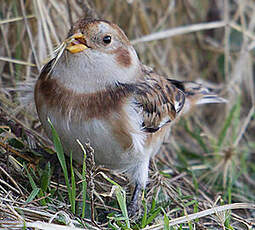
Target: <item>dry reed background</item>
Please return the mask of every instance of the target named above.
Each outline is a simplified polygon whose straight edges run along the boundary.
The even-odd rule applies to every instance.
[[[142,62],[154,68],[160,73],[179,80],[198,80],[207,82],[222,89],[222,95],[229,100],[229,104],[204,106],[183,119],[177,124],[167,142],[162,148],[162,152],[151,167],[151,178],[145,199],[149,203],[154,194],[164,210],[149,225],[141,225],[141,219],[137,219],[132,222],[133,228],[159,229],[164,227],[164,213],[170,220],[170,225],[179,224],[180,229],[190,228],[197,229],[251,229],[255,227],[254,211],[255,193],[255,106],[254,70],[255,26],[255,2],[251,0],[109,0],[95,0],[89,2],[100,16],[119,25],[133,42]],[[37,168],[38,154],[31,150],[31,144],[27,136],[33,136],[37,145],[46,144],[34,108],[29,109],[18,101],[24,91],[31,92],[29,83],[37,78],[40,69],[49,59],[57,45],[65,38],[71,23],[84,14],[86,10],[86,1],[76,0],[1,0],[0,9],[0,78],[1,89],[0,94],[1,111],[0,192],[0,227],[5,228],[18,229],[24,226],[42,229],[65,229],[47,222],[57,219],[56,211],[63,210],[64,222],[69,226],[78,224],[77,219],[71,214],[68,207],[62,202],[53,199],[45,206],[40,206],[40,201],[25,202],[32,190],[23,165],[24,161],[30,168]],[[98,186],[111,189],[111,185],[99,180],[95,182]],[[212,208],[221,204],[231,204],[222,209]],[[109,220],[114,226],[118,225],[117,220]],[[56,187],[52,179],[50,187]],[[239,209],[230,213],[229,209]],[[183,219],[174,219],[183,215]],[[90,223],[89,219],[82,222]],[[99,199],[94,202],[101,203]]]

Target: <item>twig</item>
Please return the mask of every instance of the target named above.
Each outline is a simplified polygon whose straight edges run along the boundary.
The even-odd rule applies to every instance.
[[[68,15],[70,25],[73,25],[73,21],[71,9],[70,1],[68,0],[66,0]]]
[[[76,2],[82,9],[84,13],[84,17],[87,18],[92,18],[94,19],[99,18],[94,8],[92,7],[91,6],[91,5],[93,1],[83,0],[76,0]]]
[[[17,64],[29,66],[33,67],[37,66],[35,64],[27,62],[21,60],[13,59],[6,57],[4,57],[0,56],[0,61],[3,61]]]
[[[229,210],[236,209],[255,209],[255,204],[241,203],[235,203],[231,204],[215,207],[196,213],[181,217],[174,219],[169,221],[169,226],[178,225],[176,224],[186,223],[192,220],[206,216]],[[153,225],[143,229],[155,229],[153,230],[159,229],[163,229],[161,228],[165,225],[161,223],[162,224]]]
[[[12,182],[19,191],[20,194],[23,195],[24,195],[22,191],[14,179],[0,166],[0,169]]]
[[[163,39],[179,35],[197,31],[207,30],[211,29],[220,28],[226,26],[225,22],[223,21],[216,21],[218,22],[213,22],[196,24],[185,26],[175,28],[159,32],[155,33],[136,39],[130,42],[134,45],[139,43],[157,40]]]
[[[25,10],[24,1],[22,0],[20,0],[21,8],[22,13],[25,24],[29,39],[31,47],[35,60],[36,66],[39,73],[40,69],[40,66],[38,58],[36,53],[35,46],[34,46],[32,34],[28,24],[27,18]]]
[[[0,21],[0,25],[9,23],[16,22],[22,20],[24,20],[24,17],[14,17],[16,18],[12,18],[1,20]],[[26,16],[26,19],[30,19],[35,17],[35,15],[30,15]]]
[[[18,190],[14,188],[12,188],[14,187],[8,184],[8,183],[1,179],[0,178],[0,183],[1,183],[6,186],[10,189],[19,194],[20,194],[19,190]]]
[[[12,154],[16,154],[15,155],[20,157],[30,162],[33,162],[33,159],[27,156],[20,153],[11,147],[7,144],[4,143],[0,141],[0,146],[2,147],[7,151],[11,152]]]
[[[225,75],[227,80],[229,80],[229,65],[230,55],[229,38],[230,34],[229,19],[229,5],[228,0],[224,0],[224,17],[225,27],[224,44],[225,44],[224,49],[224,55],[225,59],[224,64],[224,69]]]
[[[244,121],[239,133],[239,134],[236,140],[235,139],[234,147],[238,147],[237,146],[239,143],[244,133],[247,128],[249,123],[251,120],[254,113],[255,108],[255,104],[250,110],[249,113],[246,118],[245,121]]]

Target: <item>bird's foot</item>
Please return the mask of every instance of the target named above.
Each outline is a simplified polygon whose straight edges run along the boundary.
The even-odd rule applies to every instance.
[[[136,184],[131,201],[128,206],[128,216],[131,217],[136,215],[138,210],[139,210],[139,200],[142,188],[139,184]]]

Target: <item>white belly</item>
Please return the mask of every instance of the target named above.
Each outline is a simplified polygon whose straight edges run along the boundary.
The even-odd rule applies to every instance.
[[[77,138],[81,143],[87,143],[88,141],[94,150],[95,154],[95,160],[98,165],[102,165],[108,167],[106,168],[121,170],[126,170],[136,164],[144,160],[144,157],[149,158],[148,151],[143,147],[141,143],[137,143],[138,147],[133,145],[130,149],[126,150],[120,145],[112,133],[112,129],[108,122],[105,120],[92,119],[88,121],[77,122],[75,123],[63,118],[58,112],[50,111],[46,112],[48,109],[42,109],[40,115],[41,122],[42,122],[48,136],[51,137],[51,130],[47,120],[48,116],[49,117],[61,140],[65,153],[69,156],[71,151],[72,153],[73,159],[78,162],[83,162],[83,153],[80,146],[77,142]],[[137,142],[140,137],[134,136],[133,139],[135,139],[134,144]]]

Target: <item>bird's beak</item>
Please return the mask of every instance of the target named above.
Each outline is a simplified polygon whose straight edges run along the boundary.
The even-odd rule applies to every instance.
[[[86,45],[85,36],[81,33],[77,33],[71,36],[72,37],[67,38],[65,42],[66,44],[66,48],[69,52],[74,53],[75,53],[81,52],[89,47]]]

